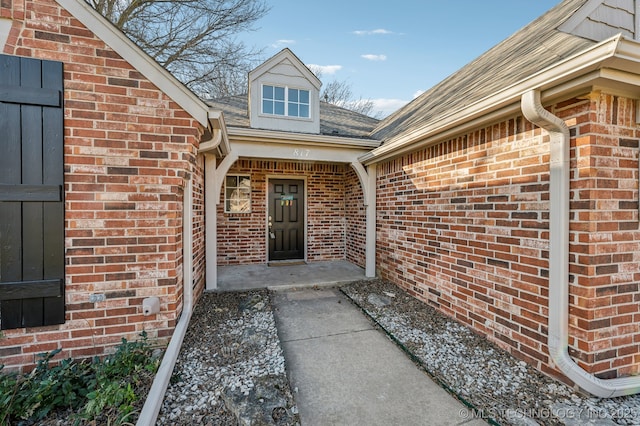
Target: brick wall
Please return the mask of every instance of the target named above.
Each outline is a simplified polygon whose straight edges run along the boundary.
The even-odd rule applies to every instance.
[[[575,148],[572,165],[574,171],[572,187],[573,193],[571,204],[572,218],[570,281],[571,311],[570,325],[573,338],[571,354],[580,360],[581,366],[603,378],[611,378],[640,373],[640,336],[637,325],[640,320],[640,295],[638,283],[640,276],[640,241],[638,209],[638,154],[640,135],[635,119],[635,104],[633,100],[602,93],[595,93],[578,106],[560,106],[559,109],[575,115]]]
[[[206,254],[205,247],[205,211],[204,162],[204,155],[199,155],[196,160],[197,161],[193,176],[193,258],[194,300],[197,300],[204,290],[206,286],[205,274],[206,264],[205,258]]]
[[[366,209],[364,202],[362,187],[355,171],[349,166],[345,176],[345,202],[346,224],[346,259],[352,263],[364,268],[366,263],[365,257],[366,241]]]
[[[182,305],[182,208],[185,177],[191,173],[196,182],[196,234],[194,240],[197,281],[202,286],[203,262],[202,161],[196,162],[196,152],[202,130],[198,123],[54,1],[42,0],[15,2],[4,0],[0,7],[0,16],[15,20],[3,53],[64,62],[65,110],[65,177],[66,321],[64,325],[3,331],[0,341],[0,358],[9,367],[31,366],[37,353],[62,347],[59,357],[80,357],[103,354],[124,337],[132,339],[145,329],[151,337],[163,339],[171,334]],[[142,299],[148,296],[159,296],[162,302],[160,315],[142,316]],[[105,301],[91,302],[91,295],[104,296]]]
[[[347,233],[347,225],[346,212],[355,212],[352,206],[345,208],[345,188],[354,184],[352,173],[347,166],[321,163],[252,160],[241,159],[229,170],[228,174],[241,174],[250,175],[252,188],[251,213],[224,213],[223,194],[218,209],[217,241],[218,245],[218,265],[266,263],[267,251],[265,235],[266,217],[267,176],[306,178],[307,215],[307,261],[342,260],[346,258],[345,240]],[[355,204],[359,201],[352,188],[348,196]]]
[[[550,362],[547,348],[549,225],[549,140],[547,134],[520,117],[512,118],[381,164],[378,169],[377,260],[381,274],[419,298],[477,331],[518,357],[546,372],[557,375]],[[604,94],[594,94],[590,100],[573,99],[555,106],[553,112],[564,118],[571,129],[571,270],[570,351],[584,368],[603,377],[614,377],[638,372],[640,332],[632,325],[640,320],[638,291],[640,240],[638,229],[638,129],[634,122],[633,101]]]

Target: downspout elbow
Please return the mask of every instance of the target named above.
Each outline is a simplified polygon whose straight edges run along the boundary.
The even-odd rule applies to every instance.
[[[568,352],[569,271],[569,211],[570,181],[569,154],[570,138],[569,130],[563,120],[548,111],[541,105],[540,90],[530,90],[521,96],[521,108],[526,119],[550,133],[550,197],[549,230],[550,238],[549,261],[549,305],[548,344],[550,357],[563,374],[584,390],[598,397],[606,398],[634,394],[640,392],[640,376],[611,379],[599,379],[576,364]]]

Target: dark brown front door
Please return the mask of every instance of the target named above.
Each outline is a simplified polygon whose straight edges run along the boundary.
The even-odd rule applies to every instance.
[[[304,259],[304,231],[305,227],[304,220],[304,181],[298,180],[270,179],[269,184],[268,234],[269,248],[269,261],[280,260]]]

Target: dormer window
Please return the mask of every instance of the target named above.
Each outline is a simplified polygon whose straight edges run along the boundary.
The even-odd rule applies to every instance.
[[[285,116],[291,117],[310,118],[310,94],[308,90],[268,85],[262,85],[262,114]]]

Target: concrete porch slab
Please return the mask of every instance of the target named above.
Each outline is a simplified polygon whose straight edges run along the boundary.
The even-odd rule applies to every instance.
[[[260,288],[285,288],[311,286],[331,286],[362,279],[366,279],[364,269],[357,266],[347,261],[323,261],[319,262],[310,262],[302,264],[278,264],[278,266],[269,266],[265,264],[257,265],[218,266],[217,291],[223,291],[246,290]]]

